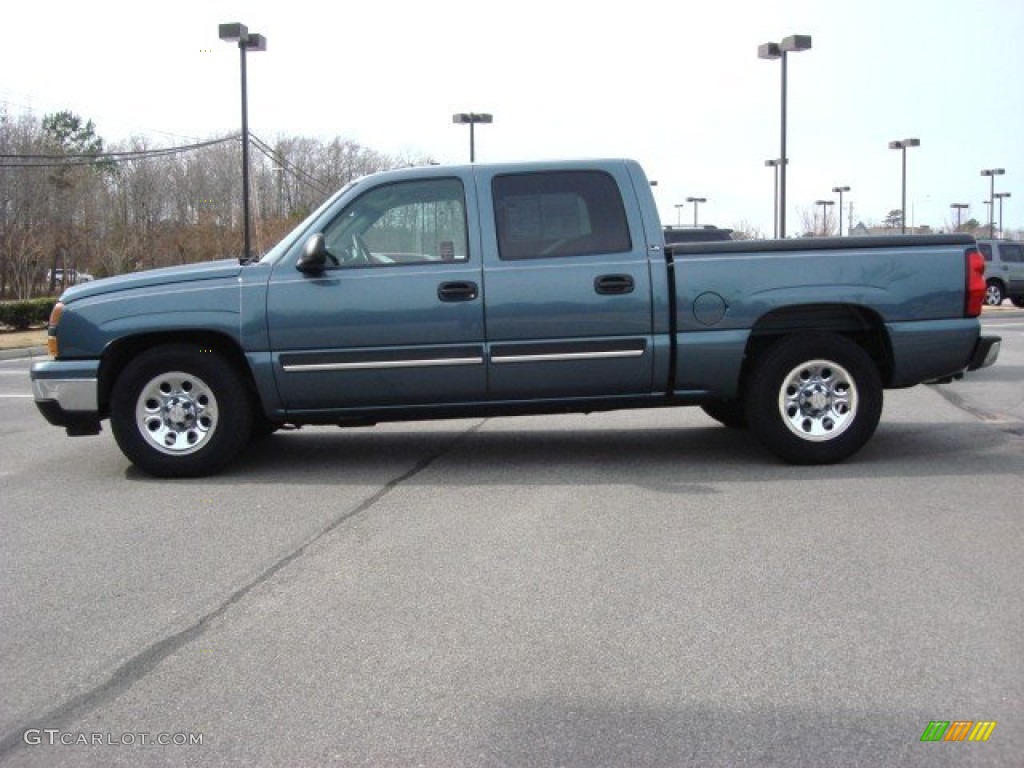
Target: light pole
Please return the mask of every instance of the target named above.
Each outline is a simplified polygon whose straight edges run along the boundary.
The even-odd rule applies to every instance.
[[[770,159],[765,161],[765,166],[774,168],[773,201],[773,222],[774,232],[773,237],[779,238],[779,222],[778,218],[779,204],[779,169],[783,162],[781,159]]]
[[[839,222],[838,235],[842,238],[843,230],[843,194],[850,191],[850,186],[837,186],[832,188],[832,192],[839,194]]]
[[[1003,199],[1011,197],[1011,192],[1001,192],[999,193],[994,193],[993,197],[999,200],[999,236],[1004,238],[1003,227]]]
[[[833,200],[817,200],[814,204],[822,207],[822,233],[823,235],[827,234],[826,230],[827,212],[827,208],[835,204]]]
[[[959,232],[961,228],[962,211],[970,207],[968,204],[959,203],[955,203],[950,205],[951,209],[955,209],[957,218],[956,231]]]
[[[219,36],[222,41],[236,42],[240,51],[242,142],[243,222],[243,260],[247,262],[251,259],[249,159],[249,135],[248,130],[246,56],[248,51],[260,52],[266,50],[266,37],[256,33],[250,33],[245,25],[240,23],[219,24]]]
[[[705,203],[707,202],[706,198],[700,197],[687,197],[686,202],[694,204],[694,222],[693,226],[696,228],[698,225],[698,208],[700,203]]]
[[[453,115],[452,121],[456,124],[468,124],[470,127],[470,162],[475,163],[475,124],[491,124],[493,121],[493,115],[488,113],[457,113]]]
[[[902,156],[902,182],[901,213],[902,233],[906,234],[906,148],[920,146],[920,140],[916,138],[909,138],[903,140],[889,141],[889,148],[901,150]]]
[[[995,227],[994,184],[994,177],[998,175],[1003,175],[1006,171],[1001,168],[996,168],[992,169],[986,169],[981,171],[981,175],[990,177],[990,196],[989,200],[990,222],[990,238],[994,239],[995,235]]]
[[[812,47],[812,37],[807,35],[792,35],[785,38],[779,43],[770,42],[758,46],[758,56],[762,59],[781,59],[781,136],[780,165],[778,217],[778,236],[785,239],[786,225],[786,168],[788,161],[786,150],[787,108],[787,53],[808,50]]]
[[[681,226],[681,220],[682,210],[685,206],[685,204],[674,204],[677,211],[677,226]]]

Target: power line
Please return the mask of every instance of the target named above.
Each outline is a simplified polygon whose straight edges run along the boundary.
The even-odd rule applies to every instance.
[[[321,181],[302,169],[291,165],[276,151],[256,136],[250,133],[250,140],[257,149],[269,159],[276,163],[283,169],[287,171],[298,181],[307,185],[325,196],[331,193]]]
[[[226,137],[193,144],[147,150],[132,150],[85,154],[36,154],[30,153],[0,154],[0,160],[28,160],[34,162],[14,163],[0,163],[0,167],[17,168],[44,168],[93,165],[99,163],[115,163],[162,157],[196,150],[239,139],[238,134]],[[57,161],[49,163],[41,161]]]

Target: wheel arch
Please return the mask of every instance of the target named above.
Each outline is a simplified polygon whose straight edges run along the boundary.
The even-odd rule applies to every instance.
[[[892,380],[894,368],[894,359],[891,342],[884,322],[877,312],[861,305],[831,303],[789,306],[775,309],[760,317],[751,330],[744,353],[744,361],[740,375],[740,393],[744,391],[746,383],[760,356],[781,339],[796,333],[819,332],[835,333],[850,339],[865,351],[877,367],[883,386],[887,386]]]
[[[194,344],[199,351],[220,355],[235,369],[244,382],[251,395],[255,397],[257,392],[252,372],[237,341],[226,334],[214,331],[200,330],[176,330],[141,334],[119,338],[108,345],[102,355],[98,374],[99,382],[98,398],[100,411],[103,416],[109,416],[111,394],[117,379],[129,361],[146,350],[165,344]]]

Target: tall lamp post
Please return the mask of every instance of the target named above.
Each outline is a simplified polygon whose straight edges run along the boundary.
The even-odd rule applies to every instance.
[[[685,204],[675,204],[674,208],[675,207],[677,211],[677,226],[681,226],[681,222],[682,210],[685,206]]]
[[[951,209],[956,210],[956,231],[959,232],[961,228],[962,218],[962,211],[970,207],[968,204],[959,203],[955,203],[950,205]]]
[[[902,233],[906,234],[906,148],[920,146],[920,140],[916,138],[909,138],[904,140],[890,141],[888,145],[890,149],[901,150],[902,156],[902,178],[901,213]]]
[[[822,235],[826,234],[827,208],[835,204],[833,200],[817,200],[814,204],[822,207]]]
[[[1003,175],[1006,171],[1001,168],[995,168],[993,169],[986,169],[981,171],[981,175],[990,177],[990,195],[989,202],[990,220],[989,224],[990,228],[990,238],[995,238],[995,208],[994,201],[995,197],[994,186],[994,177],[998,175]]]
[[[1003,227],[1003,199],[1011,197],[1011,192],[1001,192],[999,193],[994,193],[993,198],[999,200],[999,236],[1004,238]]]
[[[758,46],[758,57],[762,59],[781,59],[781,148],[779,156],[780,164],[778,218],[778,237],[786,238],[786,168],[788,161],[786,150],[787,106],[787,53],[808,50],[812,47],[812,38],[808,35],[792,35],[782,39],[780,43],[770,42]]]
[[[452,121],[456,124],[468,124],[470,127],[470,162],[475,163],[475,124],[491,124],[493,121],[493,115],[488,113],[457,113],[453,115]]]
[[[838,234],[841,238],[843,234],[843,194],[850,191],[850,186],[837,186],[832,188],[832,192],[839,194],[839,223]]]
[[[693,226],[696,227],[698,226],[698,208],[700,203],[706,203],[708,199],[701,197],[687,197],[686,202],[694,204],[694,222]]]
[[[779,238],[779,169],[783,162],[780,158],[770,159],[765,161],[765,166],[770,167],[774,169],[773,199],[773,219],[774,237]]]
[[[247,109],[247,90],[246,55],[248,51],[260,52],[266,50],[266,37],[256,33],[250,33],[245,25],[240,23],[219,24],[219,39],[229,42],[236,42],[240,51],[242,144],[243,220],[244,241],[243,246],[243,260],[248,262],[251,258],[250,202],[249,139]]]

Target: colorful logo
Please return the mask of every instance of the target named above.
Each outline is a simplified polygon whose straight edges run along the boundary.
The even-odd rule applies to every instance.
[[[997,721],[931,721],[926,728],[920,740],[924,742],[947,741],[977,741],[982,742],[988,740],[997,724]]]

